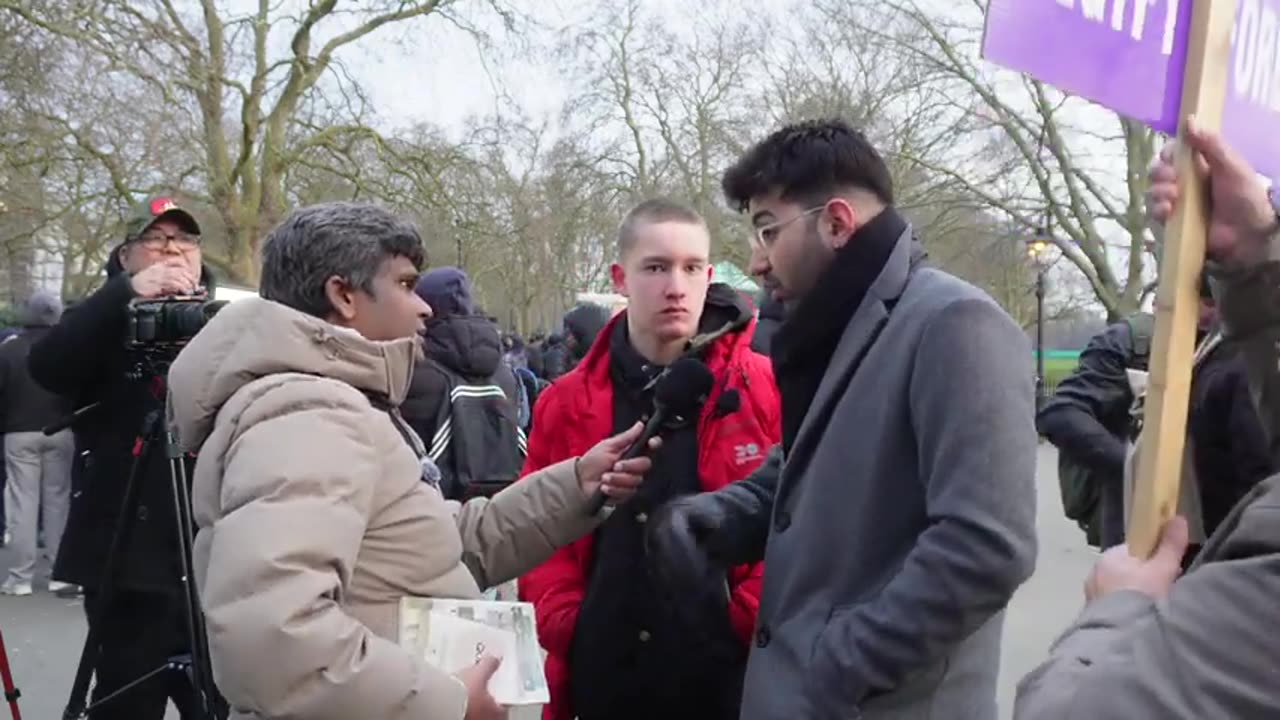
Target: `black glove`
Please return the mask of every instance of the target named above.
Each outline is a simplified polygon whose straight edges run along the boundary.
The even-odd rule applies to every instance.
[[[714,492],[679,497],[664,505],[651,517],[646,535],[646,558],[659,595],[669,614],[689,636],[699,640],[698,647],[711,659],[738,661],[746,654],[745,648],[734,632],[729,616],[731,592],[728,582],[728,566],[714,550],[726,516],[726,509]]]
[[[650,518],[645,540],[648,559],[655,578],[665,587],[677,593],[704,591],[712,578],[718,576],[723,579],[728,563],[711,559],[717,533],[723,528],[727,512],[713,492],[679,497],[663,505]]]

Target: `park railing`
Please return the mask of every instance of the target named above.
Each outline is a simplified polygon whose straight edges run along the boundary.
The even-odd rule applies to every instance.
[[[1077,367],[1081,351],[1048,350],[1044,352],[1045,368],[1045,374],[1044,383],[1046,396],[1054,394],[1058,384]],[[1036,351],[1032,349],[1032,362],[1033,372],[1036,365],[1037,357]]]

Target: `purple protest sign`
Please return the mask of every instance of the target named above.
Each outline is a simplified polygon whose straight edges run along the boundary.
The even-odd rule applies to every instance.
[[[989,0],[983,56],[990,61],[1027,74],[1071,94],[1081,96],[1168,134],[1176,132],[1193,0]],[[1223,130],[1225,137],[1265,175],[1280,179],[1280,0],[1238,0]]]
[[[1223,133],[1227,140],[1248,158],[1261,174],[1280,181],[1280,0],[1240,0],[1232,38],[1232,62],[1229,72],[1228,92],[1223,121]]]

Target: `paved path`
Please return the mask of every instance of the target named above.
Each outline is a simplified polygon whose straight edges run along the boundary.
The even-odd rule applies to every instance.
[[[1037,569],[1032,578],[1019,589],[1008,610],[1004,634],[999,697],[1003,717],[1011,718],[1014,694],[1018,680],[1043,661],[1051,644],[1070,623],[1083,606],[1083,583],[1098,553],[1085,544],[1083,531],[1062,515],[1056,469],[1057,453],[1048,443],[1042,445],[1038,457],[1038,516],[1037,521],[1039,545]]]
[[[1082,583],[1095,555],[1084,545],[1082,534],[1061,516],[1057,493],[1056,454],[1045,444],[1039,455],[1039,558],[1037,574],[1018,592],[1009,610],[1005,633],[1000,696],[1005,718],[1010,716],[1014,688],[1018,679],[1042,660],[1050,643],[1077,613],[1082,603]],[[0,629],[6,642],[18,686],[24,694],[20,707],[28,720],[57,720],[61,715],[85,633],[81,602],[61,600],[51,595],[39,593],[27,598],[0,597]],[[7,568],[10,556],[0,549],[0,568]],[[8,718],[7,709],[0,709],[0,720]]]

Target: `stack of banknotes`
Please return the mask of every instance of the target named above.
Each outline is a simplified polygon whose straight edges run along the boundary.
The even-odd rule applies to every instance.
[[[400,643],[423,661],[450,673],[454,673],[472,665],[485,655],[497,657],[502,663],[488,685],[490,693],[499,704],[514,706],[546,704],[549,699],[542,654],[537,637],[534,609],[529,603],[503,601],[403,598],[400,609]]]

